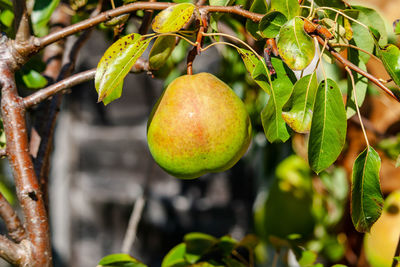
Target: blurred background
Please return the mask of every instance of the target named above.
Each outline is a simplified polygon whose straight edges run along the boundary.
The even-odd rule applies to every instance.
[[[74,88],[64,98],[55,136],[50,182],[50,210],[55,262],[57,267],[69,266],[80,267],[95,266],[104,255],[120,252],[133,207],[137,199],[143,198],[145,202],[135,241],[130,254],[150,266],[161,266],[162,259],[170,249],[181,242],[184,235],[190,232],[202,232],[218,237],[228,234],[239,240],[247,234],[257,234],[262,242],[256,251],[258,266],[270,266],[275,257],[278,266],[298,266],[293,256],[287,261],[288,250],[282,249],[278,255],[273,246],[283,247],[279,238],[264,244],[268,235],[283,237],[291,233],[297,233],[293,238],[308,248],[318,252],[318,261],[330,266],[334,263],[342,263],[351,266],[368,266],[363,247],[363,235],[356,232],[351,222],[349,207],[350,174],[355,158],[365,147],[358,121],[355,117],[349,120],[347,144],[337,163],[318,178],[309,168],[306,162],[306,136],[296,135],[285,144],[268,144],[258,116],[268,97],[250,80],[239,56],[229,48],[211,48],[195,59],[194,72],[208,71],[227,82],[244,101],[252,119],[254,137],[249,152],[230,170],[222,173],[205,175],[195,180],[180,180],[166,174],[153,160],[148,150],[146,140],[146,124],[150,111],[166,84],[185,71],[186,45],[181,41],[168,64],[168,68],[173,69],[166,81],[159,78],[168,76],[161,71],[153,78],[145,73],[128,75],[121,98],[105,107],[98,103],[93,81]],[[371,144],[377,147],[382,160],[381,184],[384,195],[400,189],[400,171],[395,168],[395,160],[400,151],[399,121],[400,105],[371,86],[362,110]],[[112,41],[101,32],[95,31],[80,53],[76,70],[81,71],[95,67],[104,52]],[[400,0],[364,0],[357,3],[377,9],[387,22],[387,28],[390,33],[392,22],[400,17]],[[12,191],[12,178],[6,162],[2,162],[3,173],[0,190],[12,201],[17,202]],[[367,69],[378,77],[388,79],[385,69],[371,58]],[[345,70],[331,65],[329,75],[339,80],[346,79]],[[221,30],[243,26],[226,23],[219,25]],[[133,23],[127,31],[134,32],[138,24]],[[394,35],[389,37],[392,44],[398,41]]]

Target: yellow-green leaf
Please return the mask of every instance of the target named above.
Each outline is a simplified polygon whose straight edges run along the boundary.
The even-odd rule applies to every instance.
[[[184,3],[180,4],[174,5],[164,10],[157,15],[154,19],[152,26],[153,31],[159,33],[176,32],[180,30],[190,19],[195,9],[195,5],[188,3]]]
[[[157,70],[163,66],[171,54],[173,50],[175,47],[176,41],[176,37],[174,36],[169,36],[165,35],[167,36],[161,36],[157,38],[150,52],[149,57],[149,65],[150,69],[155,70]]]
[[[314,57],[315,52],[315,48],[314,43],[311,37],[304,32],[303,27],[304,23],[302,19],[298,18],[294,18],[284,24],[281,28],[278,36],[277,37],[277,45],[279,53],[282,59],[291,69],[296,70],[302,70],[308,66],[311,62]]]
[[[105,104],[110,102],[110,98],[106,98],[111,95],[111,98],[119,97],[121,95],[117,91],[122,89],[123,80],[139,57],[143,54],[149,44],[150,39],[142,40],[142,35],[135,33],[125,36],[118,40],[108,48],[98,64],[95,79],[95,86],[98,93],[98,101],[104,101]]]
[[[311,118],[312,120],[314,102],[318,86],[318,85],[315,71],[314,73],[303,77],[299,80],[298,80],[294,86],[293,91],[291,98],[289,102],[290,108],[288,111],[282,113],[282,117],[291,128],[295,131],[301,133],[305,133],[309,132],[311,125]]]

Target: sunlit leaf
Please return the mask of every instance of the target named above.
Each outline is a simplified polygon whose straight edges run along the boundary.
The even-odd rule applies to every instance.
[[[282,113],[283,118],[290,127],[295,131],[301,133],[305,133],[309,132],[311,125],[311,118],[312,120],[314,102],[318,86],[318,85],[315,71],[314,73],[303,77],[299,80],[298,80],[294,86],[292,95],[291,97],[290,110],[286,111]]]
[[[312,119],[309,141],[308,148],[308,157],[310,166],[317,174],[331,165],[338,157],[343,147],[345,142],[347,123],[346,114],[340,90],[335,82],[328,78],[326,81],[322,81],[319,85],[315,101],[314,112]]]
[[[47,85],[47,79],[43,77],[40,73],[33,69],[29,69],[22,74],[22,78],[26,86],[31,89],[38,89],[42,88]]]
[[[282,59],[291,69],[296,70],[301,70],[307,67],[311,62],[314,57],[315,52],[315,48],[314,43],[311,37],[304,32],[303,27],[304,23],[302,19],[298,18],[294,18],[284,24],[281,29],[279,34],[277,38],[277,45],[279,53]]]
[[[190,19],[195,9],[194,5],[190,3],[182,3],[170,7],[160,12],[154,19],[152,26],[153,31],[159,33],[176,32],[180,30]]]
[[[285,16],[289,21],[300,14],[300,5],[298,1],[299,0],[281,0],[279,1],[271,1],[271,5],[270,10],[278,11],[285,15]]]
[[[260,20],[259,27],[260,35],[265,38],[274,38],[278,35],[281,28],[287,21],[287,18],[283,14],[278,11],[272,11],[268,13]]]
[[[250,11],[261,14],[265,14],[268,10],[268,5],[266,1],[267,0],[254,0],[249,10]],[[258,25],[260,24],[248,19],[247,19],[245,27],[246,27],[246,30],[251,36],[257,40],[262,39],[262,36],[258,33],[259,29]]]
[[[150,69],[155,70],[156,70],[163,66],[171,54],[173,50],[175,47],[176,41],[176,37],[174,36],[159,36],[154,43],[149,55],[149,65]]]
[[[40,36],[40,37],[46,35],[48,31],[47,23],[48,23],[52,14],[58,5],[60,1],[61,0],[35,0],[32,13],[31,15],[32,27],[35,34],[35,35]]]
[[[11,27],[13,23],[14,18],[14,14],[11,10],[7,9],[3,10],[2,10],[0,14],[0,22],[7,27]]]
[[[112,254],[106,256],[100,260],[99,264],[100,266],[109,267],[146,267],[146,265],[127,254]]]
[[[161,267],[167,267],[175,265],[177,263],[185,262],[186,246],[186,244],[182,243],[176,246],[168,252],[168,253],[164,258]]]
[[[99,96],[97,101],[102,101],[110,95],[116,95],[115,91],[121,88],[121,83],[139,57],[143,54],[149,44],[150,39],[142,40],[142,35],[134,33],[123,37],[110,46],[104,54],[97,67],[95,78],[95,86]]]
[[[369,232],[371,227],[381,215],[383,205],[384,201],[381,192],[379,180],[379,174],[381,163],[380,157],[374,149],[369,145],[357,158],[353,166],[352,183],[351,215],[353,223],[357,231],[362,232]]]

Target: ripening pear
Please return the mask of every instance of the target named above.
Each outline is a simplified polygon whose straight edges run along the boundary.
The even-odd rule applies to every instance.
[[[244,155],[251,141],[251,125],[249,117],[244,105],[240,98],[234,93],[230,87],[216,77],[208,73],[201,73],[193,75],[185,75],[177,78],[167,87],[153,109],[147,127],[147,139],[150,152],[157,163],[166,171],[176,177],[184,179],[193,179],[210,172],[221,172],[230,168]]]
[[[366,234],[364,240],[364,247],[367,259],[372,267],[388,267],[392,266],[393,259],[400,236],[400,191],[395,191],[390,194],[385,201],[382,215],[372,227],[371,232]],[[395,265],[400,267],[400,264]]]

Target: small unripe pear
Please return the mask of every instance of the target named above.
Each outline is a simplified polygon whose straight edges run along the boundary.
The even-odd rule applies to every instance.
[[[174,80],[165,90],[153,109],[148,123],[147,134],[147,139],[150,151],[156,162],[166,171],[176,177],[186,179],[193,179],[210,172],[221,172],[230,168],[244,155],[251,141],[251,123],[244,105],[240,98],[233,92],[229,86],[211,74],[205,73],[201,73],[194,75],[184,75]]]
[[[372,267],[388,267],[392,266],[393,259],[400,236],[400,191],[395,191],[390,194],[385,201],[382,215],[372,227],[370,233],[365,234],[364,245],[365,253],[368,261]],[[399,267],[399,264],[395,265]]]

